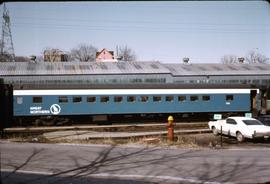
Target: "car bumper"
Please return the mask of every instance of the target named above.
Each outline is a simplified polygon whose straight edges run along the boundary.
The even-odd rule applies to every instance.
[[[258,133],[254,132],[252,135],[252,138],[269,138],[270,136],[270,132],[262,133]]]

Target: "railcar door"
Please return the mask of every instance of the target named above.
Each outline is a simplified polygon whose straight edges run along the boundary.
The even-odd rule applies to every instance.
[[[12,104],[13,98],[13,87],[10,85],[8,85],[4,84],[4,81],[0,79],[0,117],[1,121],[0,126],[1,131],[5,128],[10,127],[12,122],[13,114],[13,102]]]
[[[261,104],[260,95],[261,94],[257,93],[257,90],[251,90],[250,95],[250,101],[251,107],[250,112],[251,112],[253,117],[258,115],[258,113],[261,109]]]

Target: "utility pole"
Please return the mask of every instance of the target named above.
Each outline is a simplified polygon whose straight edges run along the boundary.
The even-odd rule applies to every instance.
[[[15,56],[13,43],[12,38],[10,22],[9,12],[4,3],[3,17],[2,32],[1,49],[1,59],[8,61],[16,62],[15,61]]]

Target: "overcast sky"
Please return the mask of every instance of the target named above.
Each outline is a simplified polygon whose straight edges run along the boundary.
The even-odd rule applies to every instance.
[[[67,51],[81,43],[91,44],[99,49],[106,48],[110,50],[115,50],[116,46],[127,45],[134,50],[139,60],[144,61],[149,61],[156,60],[165,63],[173,63],[182,62],[182,57],[189,57],[192,63],[219,63],[222,56],[228,54],[233,54],[243,58],[250,50],[255,50],[265,55],[270,58],[270,4],[265,1],[174,1],[170,2],[166,1],[162,2],[157,2],[27,2],[12,2],[6,3],[11,19],[11,28],[15,50],[15,55],[27,56],[34,55],[41,55],[42,50],[46,47],[54,47],[62,50]],[[3,3],[0,7],[1,16],[3,11]]]

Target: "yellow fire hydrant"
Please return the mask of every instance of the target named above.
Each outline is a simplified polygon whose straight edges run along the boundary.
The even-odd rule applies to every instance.
[[[169,141],[174,141],[174,120],[173,116],[169,116],[168,119],[168,123],[167,128],[168,130],[167,137]]]

